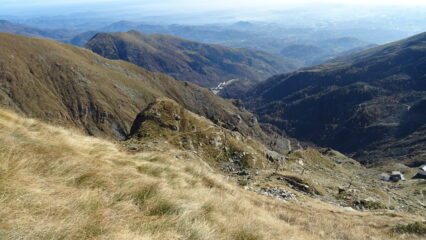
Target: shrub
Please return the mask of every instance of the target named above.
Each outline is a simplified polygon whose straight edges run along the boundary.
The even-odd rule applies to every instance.
[[[411,234],[426,235],[426,226],[425,224],[420,222],[415,222],[417,223],[413,223],[405,225],[398,225],[392,229],[394,230],[393,231],[397,233],[404,234],[406,233]]]

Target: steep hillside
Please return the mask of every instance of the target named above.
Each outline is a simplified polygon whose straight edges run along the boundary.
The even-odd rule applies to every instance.
[[[421,34],[410,38],[340,58],[333,62],[287,74],[275,76],[251,89],[246,95],[246,102],[260,117],[262,121],[271,123],[284,130],[291,136],[325,146],[329,146],[346,153],[355,153],[357,159],[370,163],[378,161],[394,160],[412,163],[425,163],[424,156],[426,149],[424,138],[426,123],[424,103],[426,96],[426,34]]]
[[[420,213],[424,212],[423,195],[424,181],[411,179],[418,171],[417,169],[396,165],[378,169],[367,169],[354,160],[340,153],[330,149],[301,148],[295,149],[284,155],[269,150],[257,140],[223,128],[200,116],[186,110],[170,99],[160,98],[150,105],[139,114],[132,125],[130,138],[123,144],[133,152],[156,151],[163,151],[163,149],[176,149],[197,155],[204,164],[234,180],[249,190],[260,193],[267,193],[278,198],[279,191],[284,192],[283,199],[317,199],[335,204],[344,207],[352,207],[358,209],[392,209],[399,212],[412,212]],[[383,172],[387,172],[392,169],[402,171],[408,177],[406,182],[397,184],[380,181],[376,177]]]
[[[83,47],[86,43],[98,33],[97,31],[85,31],[87,32],[80,33],[74,36],[66,42],[75,46]]]
[[[228,48],[217,45],[204,44],[186,40],[166,35],[155,34],[153,35],[146,35],[136,31],[130,31],[125,33],[98,34],[89,41],[86,45],[87,48],[105,57],[112,59],[119,59],[131,62],[154,72],[161,72],[172,76],[179,80],[192,82],[204,87],[212,88],[217,86],[221,83],[234,79],[248,80],[253,82],[257,82],[265,79],[275,74],[295,70],[299,65],[293,61],[278,57],[262,52],[249,50]]]
[[[282,201],[242,189],[206,166],[196,154],[174,148],[170,145],[158,151],[128,152],[117,145],[107,141],[85,136],[62,128],[54,127],[0,110],[0,203],[0,239],[124,239],[201,239],[205,240],[248,239],[264,240],[289,238],[297,240],[383,239],[422,239],[422,235],[398,234],[392,231],[397,225],[417,222],[421,226],[421,217],[407,214],[379,211],[369,212],[351,211],[308,198],[289,201]]]
[[[30,38],[8,34],[0,34],[0,105],[36,118],[62,125],[72,126],[92,135],[113,137],[123,139],[127,137],[132,123],[136,115],[150,103],[159,97],[167,97],[174,100],[187,109],[214,121],[218,124],[232,130],[238,131],[247,136],[252,136],[274,144],[277,148],[286,149],[287,140],[278,138],[270,138],[263,133],[252,114],[226,100],[219,98],[209,91],[186,82],[181,82],[162,74],[149,72],[132,64],[121,61],[112,61],[99,56],[88,50],[48,40]]]
[[[165,141],[177,148],[197,153],[201,158],[211,166],[215,166],[220,168],[229,163],[229,159],[233,159],[237,165],[255,168],[273,168],[277,164],[281,167],[284,163],[284,156],[274,152],[276,158],[268,160],[266,156],[271,152],[261,144],[253,139],[243,136],[239,133],[223,128],[200,116],[190,112],[171,100],[167,99],[158,99],[151,104],[138,115],[132,126],[128,143],[131,147],[139,149],[150,148],[153,142],[160,142]]]

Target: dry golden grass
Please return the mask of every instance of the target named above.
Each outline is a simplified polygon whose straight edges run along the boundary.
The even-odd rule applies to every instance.
[[[91,135],[119,139],[127,135],[135,116],[157,98],[162,97],[173,99],[186,109],[203,116],[214,117],[222,122],[231,123],[238,127],[240,131],[248,135],[267,140],[268,136],[264,134],[259,125],[251,127],[247,124],[252,118],[252,114],[244,110],[240,110],[229,101],[216,96],[210,91],[190,83],[185,83],[163,74],[150,72],[133,64],[122,61],[114,61],[106,59],[85,49],[44,39],[37,39],[5,33],[0,33],[0,81],[1,85],[0,98],[0,107],[23,113],[27,116],[58,124],[67,127],[76,127]],[[239,124],[234,119],[235,115],[239,115],[243,121]]]
[[[390,229],[402,221],[408,223],[421,220],[413,216],[399,214],[387,215],[381,212],[351,212],[314,200],[286,203],[243,190],[205,167],[196,156],[169,148],[166,153],[148,152],[132,154],[121,151],[118,145],[107,141],[84,136],[71,131],[43,124],[31,119],[25,119],[8,112],[0,110],[0,239],[167,239],[235,239],[240,240],[265,239],[422,239],[412,235],[392,235]]]

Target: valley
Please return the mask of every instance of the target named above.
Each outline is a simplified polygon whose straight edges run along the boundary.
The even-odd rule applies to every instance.
[[[249,2],[243,4],[257,9],[214,10],[214,5],[206,12],[198,12],[195,1],[185,13],[186,1],[168,0],[162,3],[98,2],[78,3],[33,3],[34,8],[56,9],[60,6],[79,9],[69,15],[33,13],[25,17],[0,14],[0,32],[0,240],[72,240],[76,239],[99,240],[157,240],[170,239],[193,240],[271,240],[275,239],[314,240],[423,240],[426,235],[426,35],[421,24],[422,8],[401,7],[399,12],[382,2],[383,8],[351,3],[320,3],[304,8],[289,6],[270,9]],[[14,3],[10,2],[0,7],[11,9]],[[163,10],[149,12],[154,5]],[[234,4],[221,2],[224,9]],[[172,8],[172,14],[161,16]]]
[[[280,128],[289,135],[298,139],[333,148],[348,154],[352,154],[354,158],[370,166],[392,161],[405,163],[411,166],[420,166],[423,161],[423,105],[425,94],[424,82],[425,72],[425,33],[406,39],[342,57],[328,63],[287,74],[275,76],[264,82],[252,87],[246,94],[249,108],[257,114],[261,121],[269,122]],[[312,116],[316,116],[316,120],[312,122]]]

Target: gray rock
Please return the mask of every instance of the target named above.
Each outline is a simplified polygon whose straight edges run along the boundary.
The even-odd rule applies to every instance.
[[[385,181],[389,181],[390,177],[390,175],[386,173],[381,173],[378,178],[380,180]]]
[[[277,187],[273,187],[269,188],[262,188],[256,191],[259,194],[274,197],[280,200],[285,201],[296,200],[296,195],[287,190],[281,189]]]
[[[396,182],[400,181],[404,181],[406,180],[404,176],[401,172],[397,171],[393,171],[391,175],[390,176],[389,181]]]
[[[128,148],[128,150],[135,151],[139,150],[139,146],[135,145],[130,145],[126,148]]]

